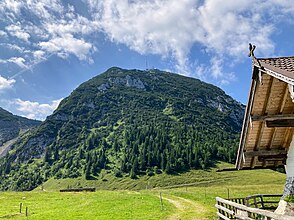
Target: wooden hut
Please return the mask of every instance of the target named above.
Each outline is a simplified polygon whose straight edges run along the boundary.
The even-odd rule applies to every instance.
[[[255,46],[249,45],[250,52],[248,56],[252,56],[252,77],[247,106],[245,112],[240,140],[236,161],[236,169],[243,169],[271,168],[285,165],[287,176],[283,197],[280,204],[287,195],[294,194],[294,139],[292,140],[293,135],[294,119],[294,57],[258,58],[254,57],[254,52]],[[217,204],[219,219],[256,219],[259,215],[267,219],[294,219],[288,212],[286,217],[284,212],[275,213],[264,210],[260,210],[256,205],[255,208],[249,208],[244,199],[242,204],[237,204],[236,202],[217,198]]]
[[[287,153],[289,150],[293,135],[294,117],[293,110],[294,112],[294,93],[293,89],[294,81],[294,57],[263,58],[259,59],[253,57],[253,63],[252,78],[248,101],[245,113],[238,152],[237,151],[236,169],[251,168],[267,168],[276,167],[280,165],[286,165]]]

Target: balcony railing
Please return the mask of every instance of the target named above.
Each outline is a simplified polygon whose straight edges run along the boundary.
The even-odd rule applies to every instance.
[[[265,201],[264,197],[265,198],[271,198],[280,196],[281,195],[274,196],[276,195],[267,195],[269,196],[261,195],[252,196],[242,199],[231,199],[232,201],[216,197],[216,203],[215,207],[218,209],[217,214],[220,220],[230,220],[234,219],[241,220],[294,220],[293,216],[280,215],[268,210],[261,209],[262,207],[266,208],[271,207],[272,209],[273,205],[271,204],[277,204],[277,202],[271,200]],[[254,206],[254,208],[246,206],[247,203],[250,206]],[[253,203],[249,202],[253,200]]]

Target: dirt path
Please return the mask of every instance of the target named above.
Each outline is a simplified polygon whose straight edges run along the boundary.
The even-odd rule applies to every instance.
[[[173,215],[169,216],[168,220],[204,220],[208,218],[202,217],[206,215],[205,214],[206,210],[204,206],[196,202],[180,197],[168,195],[163,195],[163,199],[171,203],[172,204],[176,207],[176,211]]]

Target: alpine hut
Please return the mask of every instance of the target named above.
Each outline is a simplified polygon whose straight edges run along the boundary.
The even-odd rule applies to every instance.
[[[265,217],[259,219],[294,219],[292,216],[294,212],[285,212],[286,206],[282,200],[289,195],[294,195],[294,138],[293,138],[294,118],[294,56],[288,57],[264,58],[256,58],[254,55],[255,46],[249,45],[249,54],[252,58],[252,77],[247,106],[246,107],[236,161],[236,169],[275,168],[281,166],[285,166],[287,177],[283,195],[279,203],[278,211],[270,212],[266,210],[262,210],[258,207],[253,208],[247,207],[251,205],[243,201],[241,205],[234,202],[218,198],[216,205],[220,219],[255,219],[259,216]],[[281,206],[285,207],[281,210]]]

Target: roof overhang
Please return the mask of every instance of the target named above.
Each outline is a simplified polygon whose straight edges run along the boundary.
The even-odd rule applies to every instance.
[[[253,56],[253,64],[252,77],[247,106],[245,112],[236,161],[236,168],[240,169],[244,168],[271,167],[279,166],[285,163],[288,148],[292,139],[294,120],[294,116],[293,112],[294,108],[293,99],[294,71],[290,71],[293,69],[294,57],[273,58],[265,59],[257,59]]]

